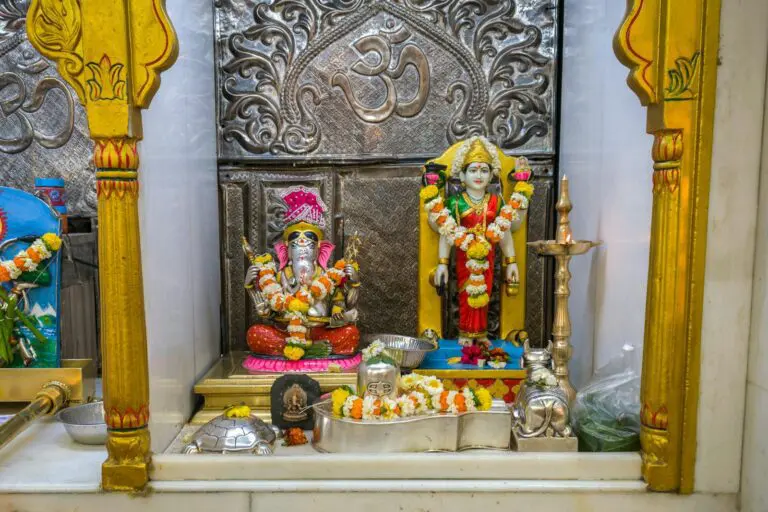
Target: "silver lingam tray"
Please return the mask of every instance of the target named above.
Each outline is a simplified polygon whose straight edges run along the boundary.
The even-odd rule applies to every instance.
[[[334,417],[330,402],[322,402],[315,406],[315,424],[312,444],[317,451],[335,453],[376,453],[456,451],[478,448],[504,450],[510,449],[512,415],[507,406],[502,400],[493,400],[491,410],[452,414],[438,414],[389,420],[356,420]]]

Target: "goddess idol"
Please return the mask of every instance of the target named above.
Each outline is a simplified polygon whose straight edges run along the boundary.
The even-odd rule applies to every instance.
[[[344,369],[356,366],[359,362],[358,348],[360,333],[355,324],[358,316],[357,305],[360,282],[358,265],[355,260],[359,241],[355,236],[348,244],[344,258],[328,266],[335,246],[325,239],[324,229],[327,207],[316,192],[300,185],[286,189],[281,196],[286,208],[284,219],[285,227],[280,241],[273,246],[277,261],[268,253],[255,256],[246,240],[242,243],[251,264],[246,273],[245,286],[263,323],[252,325],[247,332],[247,343],[254,356],[249,357],[244,364],[249,370],[266,371],[325,371],[333,363]]]
[[[421,195],[430,227],[440,235],[438,247],[439,263],[434,274],[433,283],[439,290],[443,290],[449,277],[448,266],[450,262],[451,249],[455,246],[455,268],[457,281],[459,313],[459,345],[466,346],[476,344],[491,347],[488,335],[488,308],[494,277],[494,264],[498,245],[503,257],[503,273],[508,289],[513,289],[519,285],[519,273],[512,233],[521,228],[533,191],[533,186],[527,182],[531,173],[525,158],[517,158],[514,177],[517,181],[508,202],[490,188],[493,180],[499,177],[503,155],[500,149],[482,136],[474,136],[451,147],[439,158],[426,164]],[[446,190],[444,198],[441,191],[448,181],[458,177],[462,187],[456,194]]]

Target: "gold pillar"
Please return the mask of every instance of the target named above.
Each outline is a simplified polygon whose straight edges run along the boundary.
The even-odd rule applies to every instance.
[[[90,134],[95,143],[94,162],[97,169],[101,314],[101,340],[105,411],[108,428],[108,458],[102,468],[102,488],[112,491],[141,490],[147,484],[150,459],[148,370],[138,221],[137,142],[141,137],[141,108],[147,108],[159,85],[159,73],[171,66],[177,56],[177,40],[166,14],[164,0],[32,0],[27,14],[27,33],[32,44],[45,56],[57,62],[59,73],[76,91],[87,112]]]
[[[138,159],[135,139],[97,140],[94,161],[97,168],[97,185],[99,232],[99,250],[103,376],[105,416],[108,427],[108,459],[102,467],[102,484],[105,489],[128,490],[143,487],[148,480],[148,472],[150,439],[147,426],[149,417],[149,386],[138,218],[138,186],[137,177]]]
[[[644,477],[651,490],[693,492],[698,389],[700,370],[699,357],[710,172],[719,29],[720,0],[629,0],[627,14],[614,40],[617,57],[630,69],[628,84],[648,109],[647,131],[654,135],[652,191],[653,201],[641,393],[641,445]]]

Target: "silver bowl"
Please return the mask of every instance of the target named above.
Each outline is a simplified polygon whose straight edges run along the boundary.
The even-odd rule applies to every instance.
[[[413,369],[418,367],[422,362],[427,353],[436,350],[437,346],[427,339],[421,338],[415,338],[401,335],[387,334],[373,334],[365,337],[364,343],[366,347],[377,340],[381,341],[387,351],[395,360],[402,369]]]
[[[78,443],[90,445],[100,445],[106,443],[107,435],[107,428],[104,417],[103,402],[94,402],[86,404],[72,407],[61,410],[56,416],[58,420],[62,422],[67,432],[74,441]]]

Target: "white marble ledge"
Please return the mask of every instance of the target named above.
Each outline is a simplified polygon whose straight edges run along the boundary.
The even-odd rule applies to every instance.
[[[325,481],[374,480],[411,481],[420,480],[575,481],[624,481],[633,485],[641,480],[641,461],[638,453],[525,453],[485,450],[473,450],[457,453],[338,454],[319,453],[309,445],[289,447],[277,445],[274,456],[262,457],[245,454],[206,454],[180,455],[181,448],[195,427],[186,426],[166,451],[153,457],[152,480],[158,482],[211,481]]]
[[[589,493],[641,493],[647,490],[646,484],[641,481],[525,480],[385,480],[375,479],[371,480],[229,480],[209,481],[198,480],[180,481],[154,481],[150,484],[153,491],[165,493],[218,492],[285,493],[295,494],[366,493],[446,493],[450,494],[479,493],[570,493],[578,494]]]
[[[217,455],[213,454],[191,455],[160,454],[153,457],[152,481],[171,481],[306,480],[417,480],[421,479],[464,480],[535,480],[570,481],[620,481],[639,482],[641,478],[640,455],[633,453],[609,454],[573,453],[569,454],[497,452],[475,451],[459,453],[368,454],[324,454],[313,452],[311,447],[305,446],[293,453],[270,457],[261,457],[246,455]]]
[[[101,465],[107,456],[105,446],[87,446],[78,444],[71,440],[61,424],[52,418],[44,418],[36,421],[8,445],[0,451],[0,493],[54,493],[59,492],[82,493],[96,492],[100,490]]]
[[[279,447],[275,457],[261,457],[245,455],[191,455],[157,454],[153,457],[152,488],[158,492],[291,492],[299,493],[380,491],[417,493],[427,492],[641,492],[645,487],[640,478],[640,459],[638,454],[572,454],[475,451],[458,453],[410,454],[322,454],[305,445],[298,447]],[[83,493],[99,493],[101,465],[107,457],[103,446],[82,446],[71,441],[61,424],[52,419],[43,419],[36,422],[0,452],[0,494]]]

